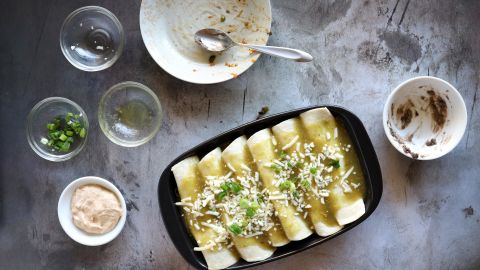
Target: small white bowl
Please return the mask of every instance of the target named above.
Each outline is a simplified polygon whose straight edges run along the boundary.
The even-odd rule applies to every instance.
[[[407,80],[394,89],[388,98],[383,111],[383,125],[388,139],[399,152],[413,159],[426,160],[436,159],[446,154],[456,147],[462,138],[467,126],[467,113],[464,101],[460,93],[449,83],[439,78],[428,76],[422,76]]]
[[[106,180],[95,176],[87,176],[78,179],[70,183],[64,190],[60,196],[58,204],[58,215],[61,226],[67,235],[75,241],[86,246],[97,246],[105,244],[117,237],[122,230],[125,224],[127,213],[125,201],[121,193],[113,184]],[[113,192],[119,198],[122,208],[122,216],[113,230],[104,234],[98,235],[87,233],[76,227],[73,222],[71,208],[71,200],[75,190],[80,187],[88,184],[97,184]]]

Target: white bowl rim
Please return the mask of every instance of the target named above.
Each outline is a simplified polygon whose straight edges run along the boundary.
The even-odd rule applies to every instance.
[[[254,56],[255,62],[250,62],[246,68],[240,72],[237,73],[237,76],[233,77],[233,76],[220,79],[205,81],[196,81],[188,78],[188,76],[180,76],[175,74],[171,70],[158,60],[152,56],[151,47],[144,41],[146,40],[142,37],[146,34],[144,29],[145,27],[142,21],[142,14],[144,7],[145,1],[142,1],[139,13],[139,20],[140,30],[143,42],[148,52],[157,64],[159,66],[167,73],[172,76],[183,81],[190,83],[204,85],[220,83],[228,81],[232,79],[236,78],[248,70],[258,59],[262,54],[262,52]],[[267,5],[268,11],[270,15],[270,28],[273,21],[271,7],[271,0],[267,0]],[[267,36],[267,41],[265,45],[268,45],[269,36]]]
[[[57,213],[59,220],[61,226],[65,233],[73,240],[83,245],[90,246],[99,246],[107,243],[111,241],[117,237],[123,229],[124,225],[125,225],[127,213],[126,204],[123,196],[117,187],[112,183],[105,179],[95,176],[86,176],[77,179],[68,184],[62,192],[59,198],[57,208]],[[122,216],[115,227],[110,231],[106,233],[101,235],[102,236],[108,235],[108,237],[103,241],[96,243],[89,242],[88,240],[85,241],[76,237],[70,230],[69,231],[63,221],[66,221],[65,217],[60,213],[63,200],[64,201],[69,198],[65,198],[67,192],[73,189],[73,188],[83,186],[83,183],[88,184],[97,184],[102,186],[113,192],[117,197],[120,201],[122,208]],[[99,236],[90,234],[85,233],[79,229],[79,231],[83,232],[86,239],[93,239]],[[74,221],[70,220],[74,226],[73,222]],[[67,201],[70,203],[71,199]],[[71,209],[69,205],[68,209]]]
[[[439,82],[444,84],[451,90],[459,101],[463,110],[462,109],[462,113],[465,117],[464,125],[462,127],[461,133],[450,143],[444,146],[445,151],[442,152],[435,155],[434,154],[427,156],[420,156],[415,160],[431,160],[439,158],[447,154],[453,150],[459,143],[463,137],[465,133],[467,127],[468,117],[466,106],[463,98],[459,91],[450,83],[440,78],[432,76],[416,76],[418,77],[411,78],[399,84],[389,95],[385,103],[383,113],[383,123],[384,131],[389,141],[392,145],[396,149],[405,156],[412,158],[412,157],[403,151],[399,144],[395,142],[395,140],[390,133],[388,125],[388,111],[391,105],[392,100],[396,93],[402,89],[406,85],[414,81],[421,80],[430,80]]]

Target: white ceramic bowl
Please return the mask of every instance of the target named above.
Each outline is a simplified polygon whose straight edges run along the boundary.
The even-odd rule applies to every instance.
[[[95,176],[87,176],[78,179],[70,183],[64,190],[59,198],[58,207],[58,215],[61,226],[67,235],[75,241],[86,246],[97,246],[105,244],[117,237],[122,230],[125,224],[127,213],[125,201],[121,193],[113,184],[106,180]],[[87,184],[97,184],[113,192],[119,198],[122,208],[122,216],[113,230],[104,234],[96,235],[87,233],[81,230],[74,225],[72,218],[71,205],[71,201],[74,191],[79,187],[86,185]]]
[[[194,32],[204,28],[216,28],[224,31],[230,35],[235,41],[262,45],[266,44],[269,36],[271,24],[271,9],[269,0],[245,1],[220,1],[196,0],[175,1],[167,0],[142,0],[140,15],[140,27],[143,40],[148,51],[155,61],[168,73],[182,80],[199,84],[208,84],[222,82],[236,77],[249,68],[259,57],[259,53],[253,53],[246,48],[235,47],[216,55],[205,50],[194,42]],[[209,57],[215,55],[214,65],[209,64]]]
[[[428,76],[422,76],[407,80],[394,89],[388,98],[383,111],[383,125],[388,139],[399,152],[413,159],[428,160],[438,158],[446,154],[456,147],[462,138],[467,126],[467,113],[464,101],[460,93],[449,83],[439,78]]]

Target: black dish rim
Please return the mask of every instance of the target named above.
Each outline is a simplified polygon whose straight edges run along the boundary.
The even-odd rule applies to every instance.
[[[202,254],[192,250],[196,245],[195,240],[191,236],[185,224],[181,209],[174,204],[179,200],[177,188],[171,167],[182,160],[190,156],[195,155],[202,157],[210,151],[219,146],[223,148],[236,138],[242,135],[250,136],[257,131],[272,126],[290,118],[297,116],[301,113],[312,109],[324,107],[328,108],[335,117],[343,123],[352,141],[352,145],[356,150],[365,178],[367,189],[365,200],[366,212],[360,219],[344,226],[342,230],[327,237],[321,237],[314,233],[306,239],[299,241],[293,241],[286,245],[278,248],[272,256],[264,260],[255,262],[247,262],[242,260],[225,269],[237,270],[255,266],[274,261],[297,253],[320,244],[336,237],[348,231],[362,222],[372,214],[379,204],[383,190],[382,176],[380,166],[373,146],[367,132],[360,119],[354,114],[343,107],[332,105],[316,105],[292,110],[276,114],[244,124],[213,137],[194,147],[175,158],[164,170],[159,180],[157,193],[161,213],[165,227],[174,245],[185,260],[197,269],[208,269]]]

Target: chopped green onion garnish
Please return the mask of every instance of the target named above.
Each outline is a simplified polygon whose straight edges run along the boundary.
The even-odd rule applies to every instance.
[[[252,207],[248,207],[250,208],[247,208],[246,213],[247,217],[251,218],[252,217],[255,215],[256,211],[256,209]]]
[[[235,223],[231,225],[230,224],[229,229],[233,234],[238,235],[242,232],[242,230],[241,226]]]
[[[301,183],[301,184],[305,189],[309,189],[310,187],[310,182],[306,180],[303,180]]]
[[[235,182],[229,182],[229,187],[230,191],[236,194],[243,188],[237,183]]]
[[[79,134],[80,137],[83,138],[85,137],[86,133],[86,132],[85,128],[81,128]]]
[[[227,192],[225,191],[223,191],[221,192],[216,195],[216,199],[220,201],[227,195]]]
[[[74,136],[77,135],[81,138],[85,138],[86,134],[86,129],[82,125],[79,119],[82,117],[78,114],[75,114],[69,111],[63,118],[59,117],[55,117],[52,122],[46,124],[48,132],[48,138],[43,138],[46,140],[41,140],[41,142],[56,150],[64,152],[68,152],[71,146],[74,142]]]
[[[271,170],[272,168],[273,170],[276,174],[279,174],[281,170],[279,166],[275,164],[272,164],[271,166]]]
[[[60,150],[64,152],[68,152],[68,151],[70,148],[70,144],[69,142],[65,142],[61,145],[63,146],[60,146]]]
[[[317,172],[317,168],[313,167],[311,168],[309,169],[311,170],[309,170],[311,174],[315,175]]]
[[[329,165],[334,167],[335,168],[340,168],[340,164],[339,160],[332,160],[329,164]]]
[[[59,138],[61,141],[66,141],[68,137],[64,134],[61,134]]]
[[[239,206],[244,209],[246,209],[250,206],[250,202],[246,199],[242,198],[239,202]]]
[[[295,189],[295,184],[292,182],[288,180],[287,180],[283,182],[279,185],[280,190],[285,190],[294,191]]]
[[[221,189],[226,192],[226,190],[227,192],[229,188],[228,187],[227,183],[222,183],[220,186]]]

